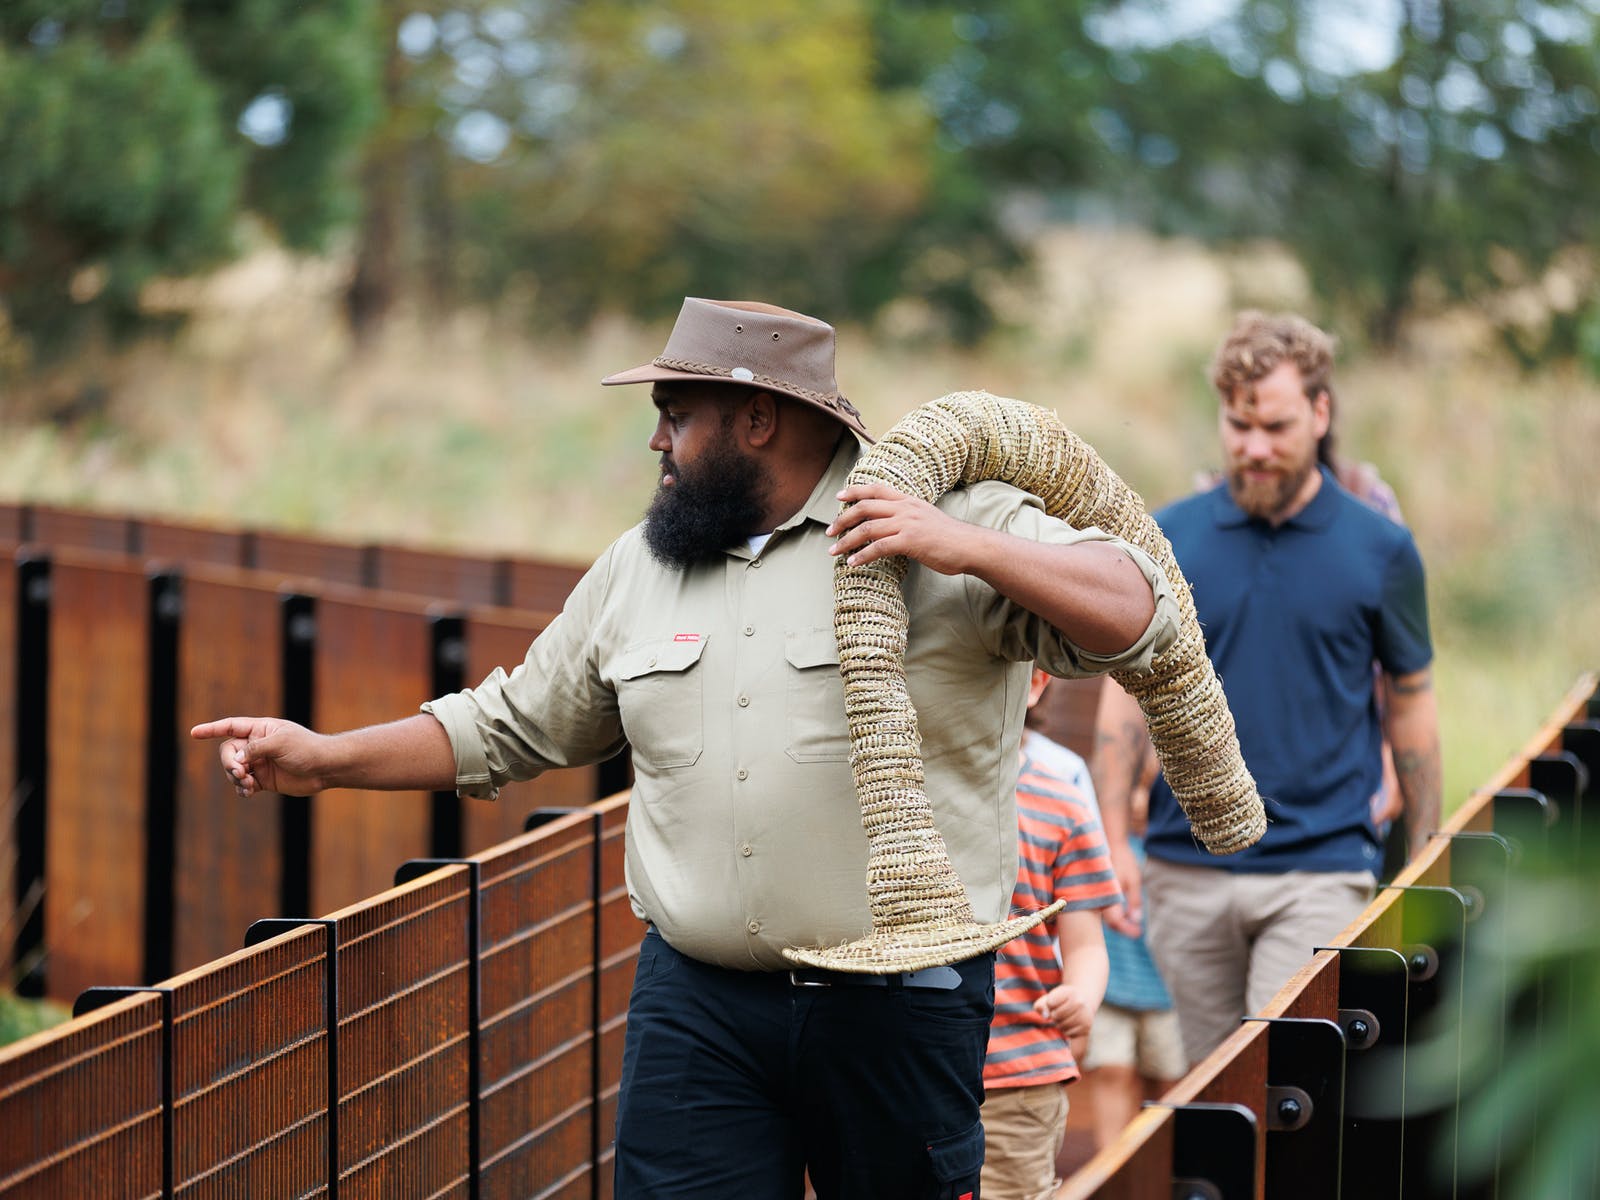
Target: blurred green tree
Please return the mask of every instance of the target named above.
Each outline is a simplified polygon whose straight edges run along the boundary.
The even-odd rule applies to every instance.
[[[1422,0],[1363,6],[1329,0],[1243,0],[1223,7],[1170,0],[1006,0],[984,5],[878,0],[879,28],[895,33],[944,25],[955,38],[914,40],[905,69],[919,74],[946,137],[994,191],[1028,188],[1054,196],[1066,212],[1092,213],[1216,240],[1269,237],[1289,245],[1344,321],[1387,343],[1422,296],[1478,303],[1524,360],[1575,351],[1585,325],[1585,265],[1550,289],[1532,321],[1504,301],[1507,288],[1537,282],[1564,253],[1600,246],[1600,212],[1590,199],[1600,182],[1600,57],[1595,46],[1600,7],[1594,0],[1484,0],[1468,5]]]
[[[316,248],[355,211],[351,156],[374,110],[376,76],[370,0],[243,0],[225,6],[202,0],[10,0],[0,12],[0,295],[13,327],[43,353],[63,350],[89,329],[123,330],[140,320],[139,291],[152,277],[195,272],[229,257],[239,214],[256,213],[291,248]]]
[[[840,316],[868,312],[899,293],[901,281],[889,250],[926,195],[931,126],[914,96],[881,91],[871,80],[871,34],[859,0],[775,0],[756,9],[737,0],[683,0],[643,6],[628,0],[571,3],[412,6],[395,29],[410,98],[432,121],[411,121],[404,139],[442,143],[449,153],[409,179],[427,179],[443,201],[424,214],[419,195],[409,200],[419,246],[431,245],[443,217],[458,287],[468,294],[527,305],[542,322],[579,323],[606,309],[649,314],[672,312],[685,293],[764,296]]]
[[[1469,6],[1414,0],[1397,5],[1395,25],[1375,41],[1331,7],[1302,0],[1257,0],[1220,40],[1256,120],[1215,119],[1230,108],[1214,102],[1216,77],[1184,107],[1197,111],[1192,150],[1173,138],[1186,162],[1166,200],[1201,215],[1196,228],[1279,237],[1296,251],[1323,292],[1363,321],[1374,340],[1388,344],[1423,289],[1440,298],[1478,303],[1524,362],[1576,350],[1582,286],[1544,292],[1531,319],[1500,302],[1507,289],[1536,282],[1565,251],[1600,247],[1600,214],[1590,199],[1600,182],[1600,56],[1595,49],[1600,7],[1588,0],[1532,4],[1522,0],[1482,0]],[[1130,126],[1158,131],[1162,119],[1146,110],[1131,113]]]
[[[353,334],[363,342],[378,330],[397,302],[407,293],[445,307],[456,298],[457,213],[454,192],[460,164],[450,145],[452,98],[459,94],[452,80],[455,58],[440,51],[440,22],[457,34],[476,30],[479,18],[489,16],[488,26],[514,38],[523,26],[513,9],[462,0],[377,0],[375,48],[380,66],[381,117],[363,145],[360,178],[361,195],[353,276],[344,300]],[[497,67],[502,41],[486,30],[467,72],[481,71],[487,61]],[[502,10],[519,28],[513,29],[489,15]]]

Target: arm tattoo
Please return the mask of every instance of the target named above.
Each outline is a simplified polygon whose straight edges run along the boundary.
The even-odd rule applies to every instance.
[[[1389,686],[1396,695],[1414,695],[1432,690],[1431,670],[1425,670],[1413,676],[1401,677],[1389,676]]]
[[[1403,790],[1409,790],[1404,786],[1409,782],[1421,781],[1428,782],[1433,774],[1433,765],[1436,760],[1435,755],[1415,750],[1395,750],[1394,759],[1396,771],[1401,781]]]
[[[1429,749],[1410,749],[1394,748],[1394,762],[1407,814],[1408,829],[1413,839],[1412,854],[1420,849],[1422,838],[1438,828],[1441,815],[1442,782],[1437,746]]]

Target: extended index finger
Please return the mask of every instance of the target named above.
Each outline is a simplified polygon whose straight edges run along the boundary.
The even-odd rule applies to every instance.
[[[223,738],[249,739],[258,722],[258,718],[236,717],[228,717],[194,726],[189,733],[191,737],[200,740]]]

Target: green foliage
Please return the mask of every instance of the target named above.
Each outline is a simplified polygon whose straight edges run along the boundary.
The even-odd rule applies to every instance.
[[[24,999],[5,989],[0,989],[0,1047],[54,1026],[68,1019],[69,1014],[62,1006],[51,1001]]]
[[[1505,892],[1490,894],[1483,919],[1467,928],[1469,947],[1475,946],[1461,985],[1467,998],[1459,1031],[1436,1021],[1408,1049],[1405,1088],[1409,1100],[1425,1109],[1459,1102],[1459,1127],[1453,1140],[1461,1185],[1486,1185],[1498,1171],[1500,1194],[1519,1197],[1593,1196],[1600,1187],[1600,1159],[1595,1154],[1594,1131],[1600,1119],[1600,1022],[1594,1018],[1594,999],[1600,986],[1600,885],[1596,884],[1594,853],[1574,857],[1570,840],[1542,855],[1526,840]],[[1416,1148],[1428,1156],[1439,1179],[1448,1179],[1450,1143]]]
[[[139,319],[139,291],[153,276],[191,273],[225,260],[233,250],[232,233],[239,213],[252,210],[274,223],[290,245],[313,247],[352,210],[348,159],[370,113],[373,75],[367,0],[255,0],[223,7],[197,0],[117,5],[79,0],[21,0],[0,14],[0,258],[0,284],[13,326],[46,353],[68,347],[92,328],[123,329]]]
[[[218,122],[231,131],[252,103],[264,96],[288,114],[289,124],[279,137],[271,131],[264,142],[235,137],[248,151],[243,206],[269,221],[290,248],[321,249],[329,233],[348,223],[359,209],[359,189],[353,166],[362,143],[377,116],[380,53],[374,0],[240,0],[226,5],[183,0],[183,36],[219,94]]]
[[[621,0],[591,0],[582,5],[544,7],[537,35],[544,54],[537,69],[512,87],[505,50],[486,59],[497,64],[454,129],[457,152],[484,158],[481,168],[459,175],[468,280],[482,295],[531,290],[541,320],[578,322],[605,308],[668,314],[686,293],[726,296],[755,295],[840,316],[871,310],[896,294],[905,280],[886,262],[903,226],[917,218],[927,188],[929,124],[910,98],[873,89],[868,31],[855,0],[785,0],[753,9],[737,0],[691,0],[647,7]],[[437,49],[461,62],[484,40],[472,36]],[[498,128],[508,139],[499,153],[487,153]],[[475,148],[474,129],[489,143]]]
[[[1389,340],[1424,286],[1434,296],[1473,300],[1539,277],[1564,249],[1600,244],[1600,215],[1589,199],[1600,184],[1600,57],[1596,52],[1597,6],[1590,0],[1529,4],[1521,0],[1397,4],[1392,27],[1315,0],[1249,0],[1197,25],[1194,6],[1163,0],[1010,0],[985,6],[878,0],[878,29],[891,46],[887,67],[920,80],[946,136],[997,195],[1017,186],[1076,196],[1080,209],[1205,238],[1280,238],[1302,258],[1317,291],[1382,342]],[[1494,311],[1510,347],[1525,360],[1573,352],[1583,328],[1574,314],[1523,324]]]
[[[45,57],[0,47],[0,157],[8,166],[0,178],[0,264],[9,304],[20,328],[41,334],[58,333],[70,317],[95,302],[118,318],[134,312],[139,287],[158,270],[181,272],[218,260],[228,249],[228,220],[238,185],[239,153],[224,141],[213,117],[215,93],[187,56],[170,40],[151,36],[115,57],[94,41],[73,37]]]
[[[1594,377],[1600,378],[1600,301],[1592,300],[1581,315],[1577,327],[1577,357]]]
[[[256,214],[291,248],[313,249],[360,214],[350,313],[360,331],[407,292],[449,305],[467,295],[534,311],[538,322],[576,324],[605,309],[664,315],[683,294],[764,295],[842,319],[868,317],[901,297],[921,302],[950,336],[971,341],[991,328],[993,282],[1027,265],[1026,229],[1008,218],[1022,194],[1055,216],[1114,220],[1216,240],[1277,238],[1299,255],[1331,320],[1386,342],[1418,303],[1478,302],[1523,363],[1575,353],[1592,362],[1600,319],[1582,306],[1600,230],[1600,59],[1595,46],[1600,0],[1416,0],[1362,12],[1323,0],[1247,0],[1220,6],[1173,0],[794,0],[662,0],[10,0],[0,10],[0,276],[12,329],[41,343],[135,318],[140,287],[153,275],[198,271],[227,257],[240,213]],[[1521,308],[1499,302],[1509,287],[1524,289]]]

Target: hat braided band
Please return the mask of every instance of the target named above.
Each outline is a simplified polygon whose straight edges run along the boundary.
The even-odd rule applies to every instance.
[[[749,379],[740,378],[735,381],[756,385],[764,385],[811,400],[817,403],[836,410],[842,407],[853,415],[857,411],[843,397],[822,392],[767,375],[752,373]],[[663,355],[653,359],[653,365],[664,369],[682,371],[690,374],[712,376],[734,379],[731,368],[684,359],[674,358]]]
[[[1257,841],[1265,831],[1264,807],[1240,753],[1234,722],[1208,657],[1189,591],[1166,540],[1139,498],[1094,451],[1047,410],[980,392],[954,393],[912,411],[859,459],[849,484],[881,483],[932,503],[956,485],[1001,480],[1038,496],[1049,513],[1076,527],[1096,526],[1146,550],[1167,574],[1180,610],[1180,635],[1145,674],[1114,670],[1113,677],[1139,701],[1167,776],[1197,838],[1213,853],[1232,853]],[[993,925],[979,925],[932,816],[925,792],[917,717],[907,689],[904,664],[909,615],[900,589],[909,561],[901,555],[851,567],[841,558],[835,568],[835,630],[840,654],[853,776],[869,847],[867,884],[873,931],[862,939],[832,948],[784,950],[790,961],[839,971],[885,973],[948,965],[996,948],[1060,910],[1061,903]]]

